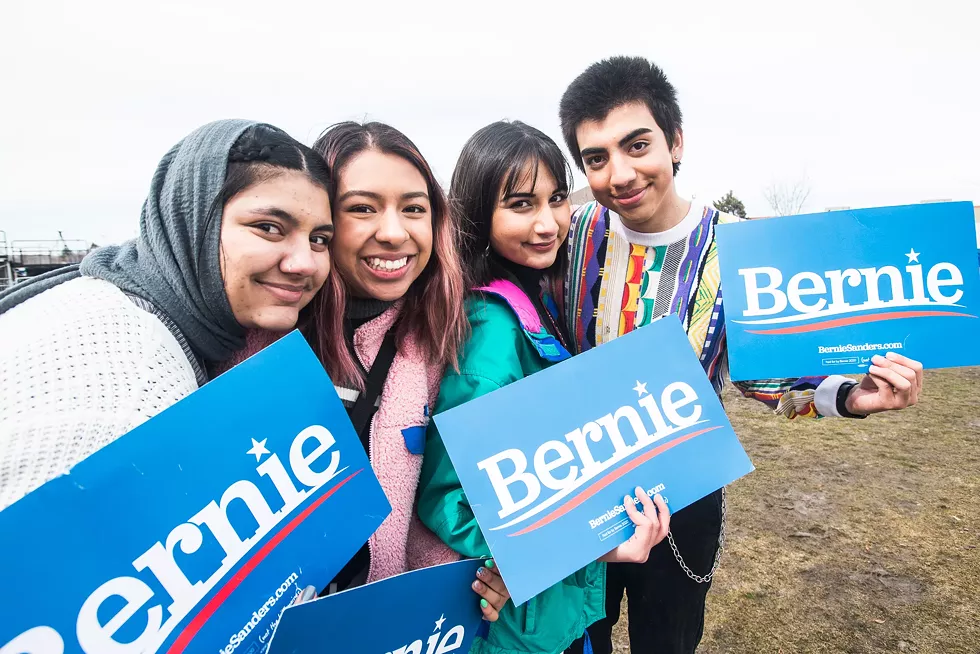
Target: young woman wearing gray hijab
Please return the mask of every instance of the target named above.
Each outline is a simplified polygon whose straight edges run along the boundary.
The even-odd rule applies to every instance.
[[[322,157],[275,127],[246,121],[227,119],[200,127],[171,149],[157,167],[142,211],[139,238],[124,245],[100,248],[75,265],[16,286],[0,295],[0,494],[1,510],[206,383],[206,370],[244,347],[247,328],[286,330],[295,327],[299,312],[322,286],[331,267],[327,246],[333,232],[328,192],[330,175]]]

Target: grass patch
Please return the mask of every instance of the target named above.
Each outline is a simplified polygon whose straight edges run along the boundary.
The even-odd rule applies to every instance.
[[[729,488],[729,543],[709,596],[705,635],[698,652],[705,654],[769,652],[875,654],[882,652],[977,654],[980,650],[980,464],[980,367],[926,372],[924,397],[915,408],[860,420],[791,421],[773,417],[763,405],[730,392],[724,397],[728,414],[757,470]],[[628,652],[625,612],[616,632],[617,652]]]

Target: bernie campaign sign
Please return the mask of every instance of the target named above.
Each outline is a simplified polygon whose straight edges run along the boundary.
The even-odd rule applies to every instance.
[[[345,652],[364,654],[466,654],[482,620],[478,595],[470,588],[481,560],[468,560],[414,571],[288,608],[282,615],[269,649],[269,654],[307,654]]]
[[[980,324],[980,275],[976,264],[974,211],[971,202],[957,202],[842,211],[718,225],[717,235],[731,378],[745,380],[867,372],[872,356],[892,351],[920,361],[927,369],[980,364],[980,344],[976,337]]]
[[[294,332],[76,465],[69,473],[50,481],[0,513],[0,653],[5,654],[98,654],[207,652],[255,654],[265,651],[277,617],[303,586],[324,587],[391,511],[331,382],[299,333]]]
[[[675,512],[753,470],[675,315],[671,314],[631,333],[498,390],[440,414],[434,418],[479,525],[515,603],[520,604],[625,542],[635,531],[622,503],[640,485],[651,496],[659,492]]]

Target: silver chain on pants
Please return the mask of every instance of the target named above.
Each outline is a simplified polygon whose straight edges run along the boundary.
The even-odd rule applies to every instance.
[[[675,558],[689,578],[700,584],[709,583],[719,566],[723,551],[725,546],[727,513],[727,497],[725,488],[722,488],[722,511],[721,528],[719,538],[719,546],[710,572],[703,576],[697,575],[688,567],[679,551],[674,540],[672,532],[668,532],[668,539]]]

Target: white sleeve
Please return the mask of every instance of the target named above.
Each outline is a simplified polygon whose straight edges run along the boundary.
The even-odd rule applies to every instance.
[[[837,393],[842,385],[853,380],[841,375],[833,375],[824,379],[818,386],[815,392],[814,400],[814,404],[819,414],[825,417],[842,417],[837,409]]]
[[[127,297],[109,283],[83,277],[51,289],[0,316],[0,427],[0,510],[55,477],[67,473],[72,466],[197,389],[195,374],[174,337],[155,316],[135,306]]]

